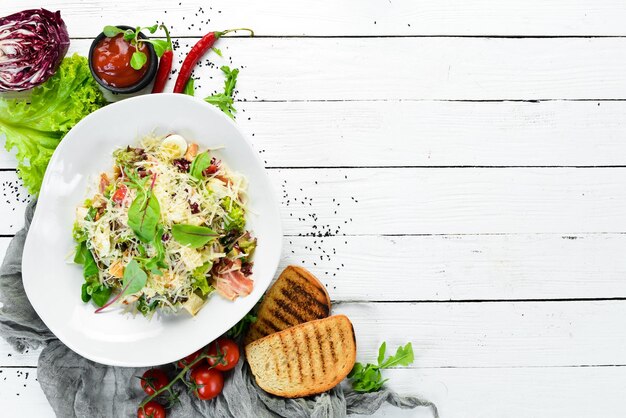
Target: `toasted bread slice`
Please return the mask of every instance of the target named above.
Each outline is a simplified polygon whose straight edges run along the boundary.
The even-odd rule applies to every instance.
[[[331,305],[329,296],[323,285],[309,272],[303,268],[295,266],[287,266],[276,281],[267,292],[257,312],[257,321],[251,325],[244,340],[245,345],[260,338],[302,323],[328,317]]]
[[[271,394],[289,398],[307,396],[324,392],[334,387],[342,381],[353,368],[356,357],[356,343],[353,328],[349,319],[342,314],[301,324],[252,342],[245,347],[248,362],[258,385]]]

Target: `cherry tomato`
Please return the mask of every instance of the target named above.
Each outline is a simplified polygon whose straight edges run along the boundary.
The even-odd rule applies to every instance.
[[[127,191],[127,187],[123,184],[120,184],[115,192],[112,197],[112,201],[116,203],[116,204],[120,204],[124,199],[126,195]]]
[[[160,404],[154,401],[149,401],[142,409],[141,406],[138,410],[137,415],[138,418],[165,418],[166,416],[165,408]]]
[[[203,364],[192,370],[190,377],[191,382],[196,384],[197,387],[194,392],[198,399],[205,400],[213,399],[221,393],[224,385],[224,379],[221,372],[212,368],[206,364]]]
[[[182,359],[177,362],[177,366],[181,369],[190,364],[200,355],[200,350],[197,351],[187,356],[183,359]]]
[[[223,356],[223,361],[218,363],[218,360],[213,358],[207,358],[208,364],[218,370],[225,371],[233,369],[238,363],[240,356],[239,348],[236,342],[228,338],[222,337],[210,344],[207,354],[210,356],[218,356],[218,350]]]
[[[167,376],[161,369],[149,369],[142,375],[141,384],[142,389],[149,395],[153,394],[157,391],[166,386],[170,382]]]

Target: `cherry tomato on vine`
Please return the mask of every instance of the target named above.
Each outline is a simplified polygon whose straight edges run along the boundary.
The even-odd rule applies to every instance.
[[[182,359],[177,362],[177,366],[182,369],[183,368],[192,363],[200,354],[201,350],[199,350],[187,356],[183,359]]]
[[[165,418],[166,416],[165,408],[160,404],[154,401],[150,401],[142,408],[138,408],[137,417],[140,418]]]
[[[221,393],[224,385],[224,379],[221,372],[212,368],[206,364],[203,364],[192,370],[190,377],[191,382],[195,384],[196,386],[194,393],[198,399],[205,400],[213,399]]]
[[[142,375],[141,382],[141,386],[144,391],[149,395],[153,394],[157,391],[166,386],[170,382],[167,376],[161,369],[149,369]]]
[[[223,357],[223,363],[214,358],[209,357],[207,360],[208,364],[218,370],[223,371],[227,371],[233,369],[238,363],[240,356],[239,348],[237,344],[234,340],[224,337],[222,337],[210,344],[207,354],[210,356],[218,356],[218,348]]]

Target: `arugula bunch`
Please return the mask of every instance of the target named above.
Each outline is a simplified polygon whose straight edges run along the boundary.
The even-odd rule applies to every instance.
[[[234,113],[236,113],[236,109],[234,107],[234,101],[233,97],[239,71],[239,69],[232,69],[227,66],[223,66],[220,68],[226,77],[224,87],[224,92],[215,94],[204,98],[205,101],[216,106],[232,119],[234,119]],[[190,79],[185,88],[184,93],[193,96],[193,79]]]
[[[355,391],[363,393],[377,391],[381,388],[388,379],[382,379],[381,370],[397,366],[407,366],[413,363],[414,357],[412,346],[410,342],[403,346],[399,346],[395,354],[385,359],[386,346],[386,342],[383,342],[379,349],[377,364],[373,364],[369,363],[365,365],[357,362],[348,376],[351,381],[352,386]]]

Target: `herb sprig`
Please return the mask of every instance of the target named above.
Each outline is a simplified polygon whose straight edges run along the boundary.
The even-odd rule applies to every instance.
[[[237,111],[234,107],[234,101],[233,97],[239,71],[239,69],[232,69],[227,66],[223,66],[220,68],[226,77],[224,87],[224,92],[215,94],[204,98],[205,101],[214,105],[221,109],[222,111],[232,119],[234,119],[234,115]]]
[[[154,24],[154,25],[146,27],[140,27],[138,26],[134,29],[122,29],[116,26],[108,25],[104,27],[103,32],[106,36],[111,38],[123,33],[123,39],[130,43],[137,50],[132,54],[130,62],[132,69],[139,70],[147,63],[147,57],[145,53],[140,51],[141,43],[148,43],[153,45],[156,54],[159,58],[163,55],[165,51],[173,49],[171,39],[168,31],[165,25]],[[149,34],[154,34],[160,27],[166,32],[167,40],[142,38],[139,35],[141,31],[145,29],[151,33]]]
[[[247,330],[251,324],[255,323],[258,319],[256,315],[251,312],[246,314],[242,319],[229,330],[226,332],[227,336],[231,338],[236,339],[242,336]]]
[[[377,391],[381,388],[388,379],[382,379],[381,370],[397,366],[407,366],[413,363],[414,357],[412,346],[410,342],[403,346],[399,346],[395,354],[385,359],[386,346],[386,342],[383,342],[379,349],[377,364],[373,364],[369,363],[365,365],[357,362],[348,376],[355,391],[363,393]]]

